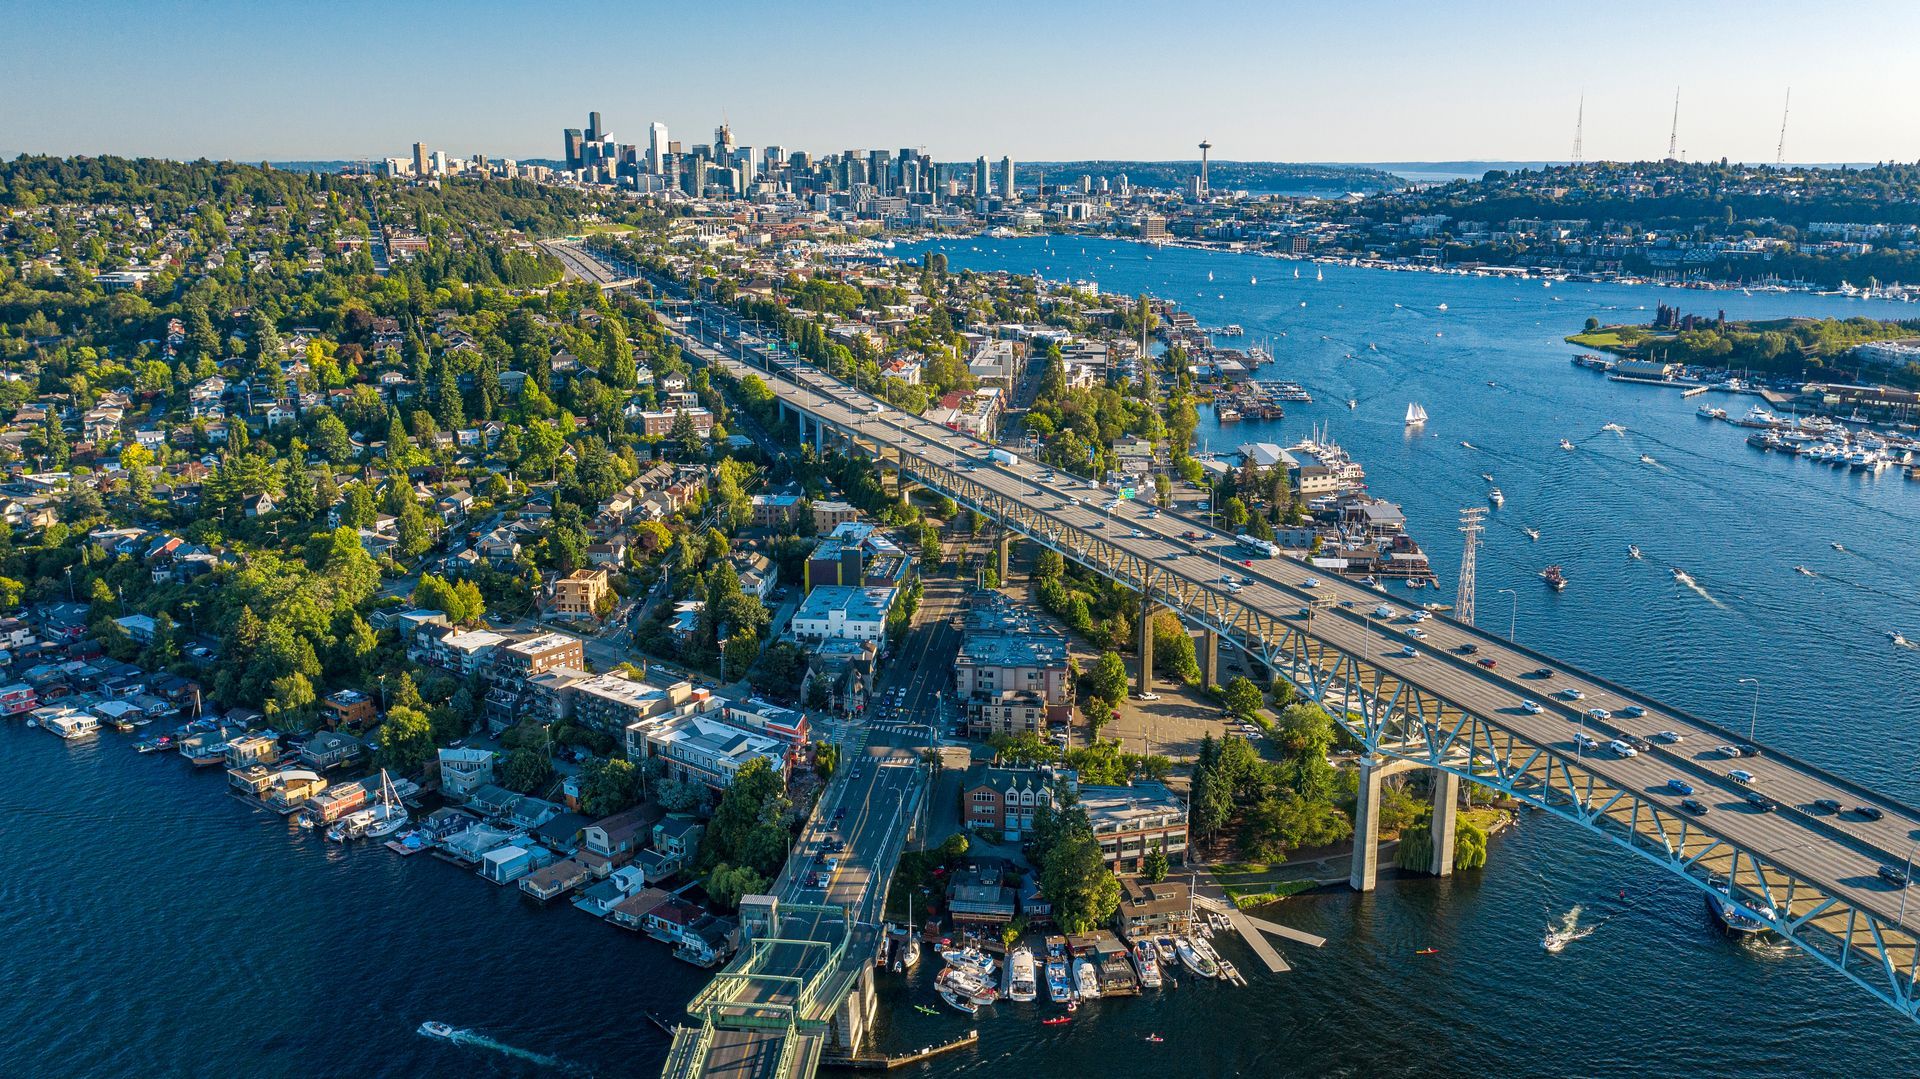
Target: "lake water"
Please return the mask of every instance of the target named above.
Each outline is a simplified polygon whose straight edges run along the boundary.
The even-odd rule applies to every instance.
[[[1920,670],[1920,656],[1888,645],[1889,628],[1920,639],[1920,605],[1912,591],[1920,490],[1889,471],[1875,480],[1755,452],[1734,428],[1698,420],[1674,392],[1615,384],[1571,367],[1562,337],[1589,316],[1624,320],[1663,301],[1730,316],[1908,311],[1834,299],[1535,284],[1327,267],[1324,283],[1273,259],[1108,243],[1017,241],[945,244],[953,267],[1006,268],[1177,298],[1207,324],[1238,322],[1280,359],[1264,376],[1299,379],[1321,399],[1274,423],[1205,428],[1211,446],[1292,441],[1323,424],[1366,466],[1373,489],[1400,502],[1450,590],[1459,553],[1458,508],[1484,504],[1485,471],[1506,491],[1479,556],[1481,624],[1504,629],[1514,588],[1520,639],[1717,720],[1744,723],[1751,699],[1740,676],[1763,679],[1759,738],[1912,799],[1920,711],[1901,691]],[[140,757],[113,731],[74,745],[11,721],[0,726],[0,1003],[0,1075],[57,1076],[657,1074],[668,1044],[643,1013],[679,1009],[706,979],[655,944],[560,905],[545,908],[429,857],[401,859],[376,846],[342,851],[224,794],[224,774],[195,773],[175,756]],[[1040,1027],[1035,1006],[1002,1005],[981,1022],[982,1047],[909,1070],[917,1074],[1418,1076],[1468,1073],[1601,1076],[1912,1075],[1920,1072],[1920,1039],[1909,1024],[1807,958],[1735,944],[1713,932],[1695,891],[1577,829],[1536,816],[1495,842],[1489,868],[1451,880],[1391,879],[1376,894],[1297,897],[1276,918],[1329,938],[1324,950],[1283,947],[1294,971],[1266,976],[1236,942],[1222,945],[1253,986],[1184,986],[1152,997],[1090,1005],[1066,1028]],[[913,1012],[931,990],[881,978],[892,1047],[918,1046],[966,1028],[963,1018]],[[1599,932],[1555,957],[1538,948],[1544,922],[1578,903]],[[413,1033],[426,1018],[477,1030],[499,1045],[446,1046]],[[1410,400],[1432,413],[1425,437],[1408,438],[1400,421]],[[1572,585],[1554,596],[1534,576],[1549,561],[1564,564]],[[1704,594],[1674,584],[1668,565],[1692,571]]]

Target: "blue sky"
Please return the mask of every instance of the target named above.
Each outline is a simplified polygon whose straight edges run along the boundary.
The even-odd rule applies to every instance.
[[[401,156],[416,139],[453,154],[558,157],[561,131],[598,107],[615,137],[640,141],[650,120],[664,120],[677,138],[706,141],[724,113],[740,143],[814,149],[920,146],[945,159],[1187,158],[1203,136],[1221,159],[1314,160],[1563,159],[1571,152],[1576,105],[1586,95],[1585,156],[1624,159],[1664,155],[1676,84],[1681,92],[1680,145],[1690,156],[1772,161],[1785,91],[1793,85],[1789,161],[1920,159],[1920,65],[1911,60],[1920,4],[1775,2],[1411,3],[1026,2],[654,2],[547,4],[494,2],[0,0],[9,43],[0,78],[0,157],[29,152],[303,159]]]

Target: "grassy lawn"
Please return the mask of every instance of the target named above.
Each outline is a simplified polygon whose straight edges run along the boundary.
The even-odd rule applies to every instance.
[[[1251,888],[1223,886],[1223,890],[1237,908],[1244,910],[1269,904],[1317,887],[1316,882],[1308,880],[1295,880]]]
[[[588,225],[584,228],[583,233],[589,235],[611,233],[622,233],[635,231],[635,226],[619,223],[596,223]]]
[[[1595,349],[1608,350],[1629,347],[1616,331],[1609,329],[1602,329],[1589,333],[1581,333],[1568,336],[1565,340],[1572,344]]]

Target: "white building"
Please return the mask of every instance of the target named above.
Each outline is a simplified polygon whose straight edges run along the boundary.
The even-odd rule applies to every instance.
[[[790,621],[791,633],[803,642],[836,639],[859,641],[880,639],[897,592],[896,588],[835,585],[821,585],[810,591]]]

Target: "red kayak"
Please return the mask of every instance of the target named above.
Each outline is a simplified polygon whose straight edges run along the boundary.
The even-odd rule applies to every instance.
[[[1048,1018],[1043,1020],[1043,1025],[1060,1025],[1069,1023],[1072,1021],[1070,1017],[1064,1016],[1059,1016]]]
[[[1438,954],[1439,949],[1431,947],[1419,950],[1413,953],[1418,956],[1428,956]]]

